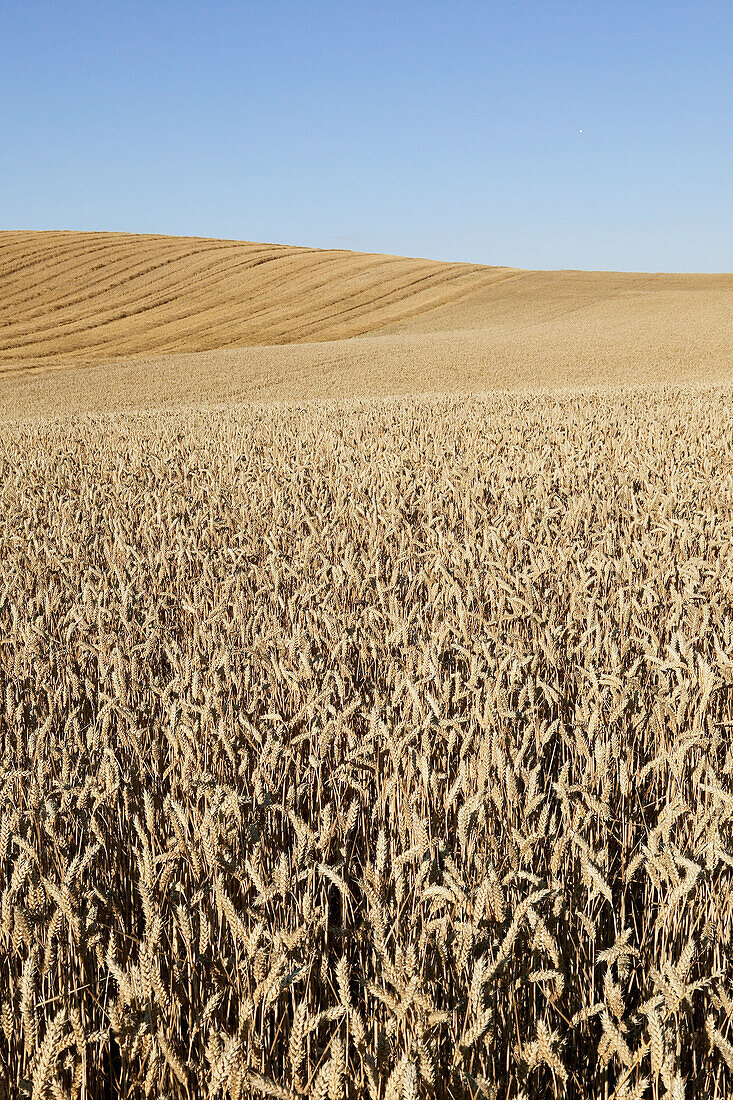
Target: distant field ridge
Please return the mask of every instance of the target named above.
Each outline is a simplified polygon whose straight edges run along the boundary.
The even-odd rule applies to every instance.
[[[0,367],[54,366],[62,362],[93,363],[123,357],[335,339],[359,335],[466,297],[512,274],[511,269],[339,251],[222,240],[113,233],[51,232],[5,232],[0,234]]]
[[[527,270],[258,243],[115,233],[49,232],[0,232],[0,417],[201,405],[390,396],[401,394],[456,393],[728,382],[733,380],[733,275]]]

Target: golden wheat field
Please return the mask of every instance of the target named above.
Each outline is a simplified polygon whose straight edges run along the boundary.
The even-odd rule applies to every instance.
[[[713,383],[730,380],[733,361],[733,276],[644,274],[568,271],[541,272],[239,242],[110,233],[0,233],[0,418],[40,414],[54,416],[77,410],[102,412],[253,401],[302,401],[435,393],[474,393],[499,389],[520,391],[564,387]]]
[[[725,376],[727,286],[650,287],[653,277],[530,275],[551,288],[523,301],[518,277],[498,288],[439,284],[449,301],[403,302],[389,332],[302,346],[197,352],[114,364],[32,363],[1,376],[0,507],[0,1098],[230,1100],[269,1096],[289,1100],[663,1099],[733,1096],[733,391]],[[561,334],[576,331],[576,359],[595,340],[615,355],[653,313],[657,359],[639,376],[634,356],[609,379],[597,363],[559,389]],[[360,394],[352,344],[366,360],[368,343],[424,349],[407,381],[384,359]],[[469,353],[473,323],[487,347],[504,326],[507,358],[494,393]],[[343,355],[342,399],[319,401],[318,355]],[[269,356],[283,385],[246,391],[226,378]],[[467,368],[435,394],[451,333]],[[678,353],[688,292],[691,356]],[[547,363],[532,380],[521,373],[533,354]],[[424,394],[396,393],[432,376]],[[616,298],[598,295],[617,279]]]
[[[109,233],[0,232],[0,322],[2,334],[0,365],[50,366],[65,361],[92,363],[119,357],[331,339],[359,334],[450,302],[517,273],[507,269],[365,254],[232,241]]]

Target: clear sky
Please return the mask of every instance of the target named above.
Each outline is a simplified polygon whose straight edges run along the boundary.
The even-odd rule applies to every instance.
[[[702,0],[260,0],[125,0],[0,0],[0,228],[118,229],[348,248],[515,266],[697,271],[733,270],[733,3]]]

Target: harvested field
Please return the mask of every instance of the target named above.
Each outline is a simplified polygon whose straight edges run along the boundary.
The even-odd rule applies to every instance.
[[[435,398],[59,419],[4,426],[0,456],[0,1096],[358,1098],[721,1097],[733,1091],[733,750],[733,399],[729,387],[623,393]]]
[[[109,234],[5,234],[0,236],[0,417],[223,404],[239,401],[300,401],[415,394],[708,383],[731,380],[733,359],[733,277],[729,275],[652,275],[597,272],[532,272],[351,253],[195,239]]]
[[[0,232],[0,369],[97,363],[125,357],[342,338],[360,334],[454,300],[517,273],[506,269],[364,254],[232,241],[106,233],[20,233]]]

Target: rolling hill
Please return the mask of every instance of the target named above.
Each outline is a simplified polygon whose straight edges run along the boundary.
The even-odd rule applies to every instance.
[[[0,236],[0,412],[5,416],[230,402],[234,400],[299,400],[430,392],[463,392],[723,381],[730,377],[733,360],[733,276],[524,270],[356,253],[217,240],[107,233],[4,232]]]
[[[108,233],[0,233],[0,366],[55,366],[62,362],[91,363],[122,357],[334,339],[358,335],[471,294],[517,273],[506,269],[365,254],[217,240]]]

